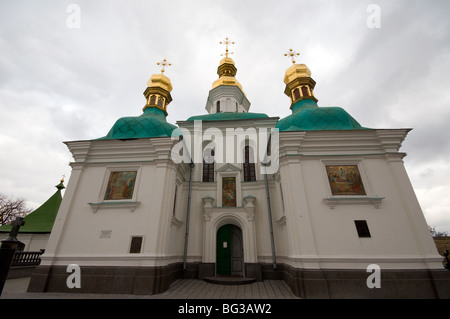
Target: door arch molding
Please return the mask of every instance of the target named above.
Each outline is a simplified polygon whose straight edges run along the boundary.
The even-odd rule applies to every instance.
[[[224,225],[229,224],[234,225],[240,228],[242,232],[242,242],[244,254],[244,263],[256,263],[257,259],[256,240],[255,227],[253,218],[253,214],[248,214],[248,212],[241,207],[233,208],[222,208],[212,207],[207,210],[205,206],[205,217],[203,243],[203,250],[202,263],[216,263],[216,257],[217,233],[218,229]]]

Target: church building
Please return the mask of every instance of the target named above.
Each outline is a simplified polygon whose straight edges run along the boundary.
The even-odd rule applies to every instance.
[[[285,280],[297,296],[308,298],[449,298],[450,275],[443,266],[403,163],[404,153],[399,150],[410,129],[377,129],[364,127],[341,107],[320,107],[314,94],[315,82],[308,67],[295,62],[296,51],[289,50],[287,54],[293,61],[284,76],[286,102],[276,107],[290,108],[292,113],[283,119],[258,112],[258,105],[253,106],[236,77],[237,68],[227,49],[230,43],[227,37],[225,55],[217,69],[218,76],[207,96],[205,114],[195,115],[172,124],[165,120],[170,110],[172,83],[164,73],[170,63],[163,59],[161,74],[152,75],[144,92],[145,102],[141,115],[119,118],[103,138],[65,142],[74,159],[70,164],[72,172],[41,263],[31,278],[28,291],[148,294],[162,294],[176,278],[207,279],[225,277],[245,278],[256,281],[274,279]],[[66,268],[76,263],[81,269],[81,288],[68,288],[66,281],[70,273]],[[380,275],[375,287],[368,278],[374,272]]]

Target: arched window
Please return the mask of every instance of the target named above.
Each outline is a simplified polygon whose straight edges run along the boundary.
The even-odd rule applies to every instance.
[[[300,92],[298,88],[296,88],[293,93],[294,93],[294,100],[296,100],[300,99]]]
[[[204,150],[203,157],[203,182],[214,182],[214,151],[215,150],[208,148]]]
[[[165,100],[161,97],[159,97],[158,100],[158,106],[163,107],[164,101]]]
[[[216,113],[219,113],[220,111],[220,101],[217,101],[216,106],[217,108]]]
[[[150,103],[148,104],[152,105],[156,105],[156,96],[154,95],[153,94],[150,98]]]
[[[255,181],[256,180],[255,171],[255,161],[253,152],[253,148],[249,146],[245,146],[244,151],[244,162],[243,166],[244,176],[244,181],[246,182],[251,181]]]
[[[302,95],[305,97],[306,96],[310,96],[309,93],[308,88],[305,86],[303,86],[301,87],[302,91]]]

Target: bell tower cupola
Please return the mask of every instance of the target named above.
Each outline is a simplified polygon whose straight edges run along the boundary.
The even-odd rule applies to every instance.
[[[166,59],[162,59],[164,60],[156,64],[161,66],[161,74],[153,74],[148,82],[146,90],[143,93],[146,99],[146,103],[143,109],[144,113],[147,108],[155,108],[159,109],[164,112],[167,117],[167,106],[172,100],[170,93],[172,90],[172,85],[170,79],[166,76],[164,74],[166,67],[171,66],[171,64]]]
[[[228,47],[234,43],[228,37],[223,41],[219,43],[222,44],[226,47],[225,53],[221,55],[225,56],[220,62],[217,71],[219,78],[213,82],[212,87],[209,93],[207,104],[205,108],[210,114],[217,113],[231,112],[236,113],[248,112],[250,105],[250,103],[246,97],[241,85],[236,78],[237,70],[234,60],[228,56],[234,53],[230,52]]]
[[[284,82],[286,85],[284,93],[290,98],[291,102],[291,108],[296,103],[302,100],[309,99],[315,102],[319,101],[314,97],[313,91],[316,83],[311,77],[311,72],[308,67],[304,64],[296,64],[295,57],[299,55],[299,53],[291,49],[284,55],[289,56],[292,60],[293,65],[286,70],[284,78]]]

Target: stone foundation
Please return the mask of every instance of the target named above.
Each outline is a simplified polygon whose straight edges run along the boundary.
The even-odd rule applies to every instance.
[[[317,299],[340,299],[344,298],[357,299],[374,299],[378,298],[393,299],[399,298],[404,299],[418,298],[423,299],[450,299],[450,271],[446,270],[381,270],[380,282],[382,288],[368,288],[366,283],[367,279],[371,274],[363,270],[312,270],[298,269],[281,263],[274,269],[272,264],[245,264],[247,276],[261,280],[284,280],[291,288],[294,294],[302,298]],[[201,279],[215,276],[215,263],[188,263],[185,271],[181,262],[161,267],[101,267],[81,266],[81,288],[68,288],[66,282],[71,273],[66,272],[66,266],[38,266],[33,273],[28,289],[29,292],[50,292],[120,294],[159,294],[167,290],[172,282],[178,279]]]
[[[59,292],[76,293],[127,294],[146,295],[159,294],[167,290],[172,282],[177,279],[183,277],[183,273],[182,264],[173,264],[163,267],[103,267],[81,266],[81,288],[68,288],[66,282],[71,273],[66,272],[67,267],[61,266],[38,266],[35,270],[30,281],[28,292]]]
[[[381,299],[446,299],[450,298],[450,272],[446,270],[381,270],[380,283],[380,288],[368,288],[366,281],[371,274],[363,270],[312,270],[296,269],[290,266],[284,265],[284,279],[291,288],[294,294],[302,298],[319,299],[323,298],[328,299]]]

